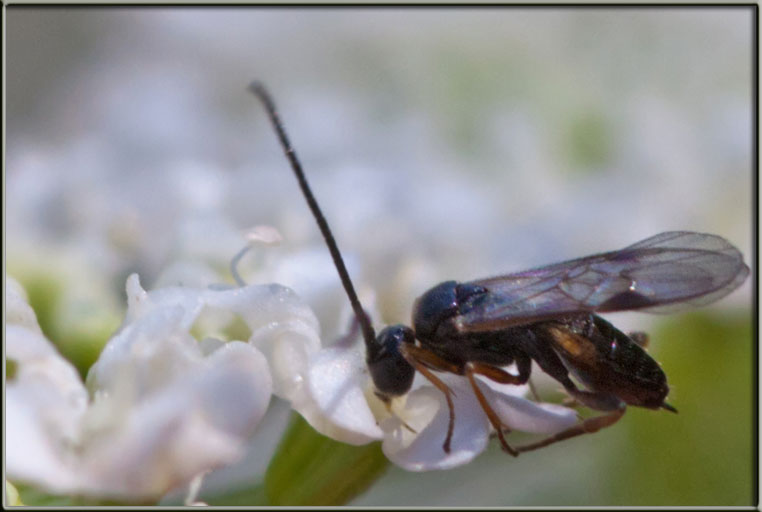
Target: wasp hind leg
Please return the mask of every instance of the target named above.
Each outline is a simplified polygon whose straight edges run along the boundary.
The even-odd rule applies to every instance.
[[[514,456],[518,456],[519,452],[508,444],[504,436],[505,433],[509,433],[511,430],[504,426],[482,392],[477,385],[475,375],[482,375],[498,383],[520,385],[525,384],[529,379],[529,365],[519,364],[519,375],[514,375],[496,367],[486,364],[474,362],[470,362],[465,365],[465,373],[482,408],[496,432],[501,444],[502,449],[506,452]]]
[[[554,443],[585,434],[594,433],[616,423],[624,414],[626,410],[626,404],[613,395],[606,393],[598,393],[578,390],[570,381],[571,387],[566,386],[568,391],[576,401],[596,410],[603,411],[611,411],[607,414],[588,418],[569,428],[537,442],[517,447],[516,451],[520,453],[534,450],[548,446]]]

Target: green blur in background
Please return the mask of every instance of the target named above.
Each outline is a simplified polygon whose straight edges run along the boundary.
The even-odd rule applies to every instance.
[[[610,450],[611,475],[627,475],[620,481],[612,482],[611,502],[619,504],[660,505],[750,505],[755,503],[757,457],[755,440],[757,433],[754,417],[756,394],[752,385],[757,356],[753,345],[751,317],[737,312],[725,316],[697,312],[684,315],[673,321],[664,321],[663,326],[653,333],[659,345],[653,350],[667,372],[672,387],[671,402],[679,408],[678,416],[640,411],[630,416],[624,426],[627,436]],[[633,486],[626,484],[630,479],[646,492],[636,496]]]

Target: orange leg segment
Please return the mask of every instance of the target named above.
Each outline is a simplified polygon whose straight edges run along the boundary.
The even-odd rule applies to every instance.
[[[486,375],[494,370],[505,373],[502,370],[477,363],[466,363],[466,375],[481,406],[496,432],[501,444],[502,449],[513,456],[518,456],[519,453],[509,445],[505,439],[504,434],[505,428],[497,415],[489,404],[476,382],[475,375],[478,374]],[[515,377],[509,374],[510,377]]]
[[[620,408],[609,414],[589,418],[576,425],[556,434],[534,443],[517,447],[517,452],[523,452],[530,451],[545,447],[554,443],[575,437],[580,435],[597,432],[599,430],[610,426],[617,422],[625,413],[626,408],[623,404]]]
[[[452,400],[453,391],[427,367],[429,366],[453,373],[459,373],[457,366],[442,359],[434,353],[413,345],[403,344],[401,348],[401,353],[410,364],[437,388],[444,393],[448,407],[449,413],[449,419],[447,433],[443,446],[444,452],[449,453],[451,448],[451,441],[454,428],[454,422],[455,418],[454,407]]]

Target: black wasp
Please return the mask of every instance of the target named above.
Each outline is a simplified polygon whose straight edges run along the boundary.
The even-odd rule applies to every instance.
[[[449,372],[467,377],[476,396],[500,439],[503,450],[514,455],[612,425],[623,415],[627,405],[677,411],[664,401],[669,391],[665,374],[643,348],[648,340],[644,333],[623,333],[595,313],[632,310],[654,312],[673,311],[716,301],[741,285],[750,272],[738,249],[717,235],[681,231],[661,233],[617,251],[607,252],[521,272],[463,283],[445,281],[418,297],[413,310],[413,328],[398,324],[384,328],[376,337],[368,316],[360,304],[335,241],[306,180],[300,164],[282,126],[272,100],[263,85],[255,82],[249,87],[265,107],[310,208],[322,232],[364,336],[367,365],[379,397],[386,401],[409,392],[416,370],[446,395],[450,417],[443,449],[449,453],[455,418],[450,389],[434,372]],[[525,384],[529,380],[532,361],[558,382],[575,401],[606,414],[589,418],[566,430],[535,443],[515,448],[506,443],[503,425],[476,384],[476,374],[503,384]],[[518,374],[509,373],[502,368],[515,362]],[[570,379],[570,374],[584,385],[582,390]]]

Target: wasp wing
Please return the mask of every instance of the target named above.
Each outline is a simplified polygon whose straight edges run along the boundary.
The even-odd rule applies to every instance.
[[[459,331],[482,331],[528,324],[568,314],[633,310],[653,312],[667,312],[710,303],[726,295],[739,286],[749,274],[749,269],[743,262],[741,253],[725,239],[715,235],[680,231],[661,233],[620,250],[598,254],[513,274],[469,282],[485,288],[488,292],[483,299],[452,320]]]

